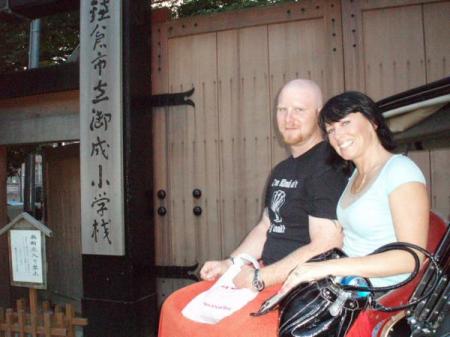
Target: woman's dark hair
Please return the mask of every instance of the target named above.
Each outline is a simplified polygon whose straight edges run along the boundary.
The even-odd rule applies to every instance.
[[[319,120],[319,125],[323,133],[326,134],[326,124],[337,122],[349,114],[358,112],[362,114],[372,123],[376,126],[376,133],[380,142],[385,149],[391,152],[396,146],[392,133],[388,127],[384,118],[374,101],[371,98],[364,94],[356,91],[348,91],[333,97],[326,102],[320,113]]]

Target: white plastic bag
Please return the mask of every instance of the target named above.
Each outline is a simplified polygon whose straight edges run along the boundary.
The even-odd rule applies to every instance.
[[[242,266],[249,262],[258,270],[259,264],[254,258],[247,254],[240,254],[234,258],[234,263],[216,282],[212,287],[198,295],[190,301],[182,311],[182,314],[187,318],[197,322],[211,324],[217,323],[241,308],[256,297],[257,292],[247,288],[236,288],[233,282],[234,277],[240,272]]]

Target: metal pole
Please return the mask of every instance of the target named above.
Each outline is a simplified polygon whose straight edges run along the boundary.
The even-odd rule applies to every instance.
[[[27,157],[25,165],[25,175],[24,198],[24,211],[34,216],[35,210],[35,155],[31,152]]]
[[[29,52],[28,69],[40,67],[39,66],[40,43],[41,20],[42,19],[36,19],[31,22],[30,27],[29,48]]]
[[[35,215],[35,153],[30,153],[27,157],[25,164],[25,173],[24,196],[24,211],[28,213],[33,216]],[[39,67],[40,41],[41,19],[36,19],[31,22],[30,26],[29,47],[29,51],[28,68],[30,69]]]

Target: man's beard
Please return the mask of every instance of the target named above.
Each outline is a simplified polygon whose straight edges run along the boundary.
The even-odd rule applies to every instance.
[[[306,137],[305,136],[304,134],[300,133],[295,133],[297,134],[289,135],[282,135],[284,142],[287,145],[295,145],[304,141]]]

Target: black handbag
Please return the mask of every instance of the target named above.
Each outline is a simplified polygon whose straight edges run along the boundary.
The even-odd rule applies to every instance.
[[[320,280],[307,283],[302,283],[283,296],[275,295],[264,302],[258,312],[251,315],[258,316],[264,314],[278,307],[280,308],[279,337],[344,337],[362,310],[371,309],[388,312],[400,310],[410,307],[430,296],[437,284],[441,271],[434,257],[426,250],[416,245],[402,242],[396,242],[381,247],[374,251],[370,255],[392,250],[402,250],[411,254],[415,261],[415,268],[408,278],[397,284],[385,287],[373,287],[368,278],[358,277],[346,277],[338,281],[336,277],[329,276]],[[413,248],[427,256],[436,269],[433,286],[422,296],[408,303],[393,307],[386,307],[377,301],[375,294],[399,288],[414,279],[420,268],[419,259]],[[340,250],[336,248],[317,256],[309,261],[313,262],[322,261],[327,259],[338,258],[347,256]]]

